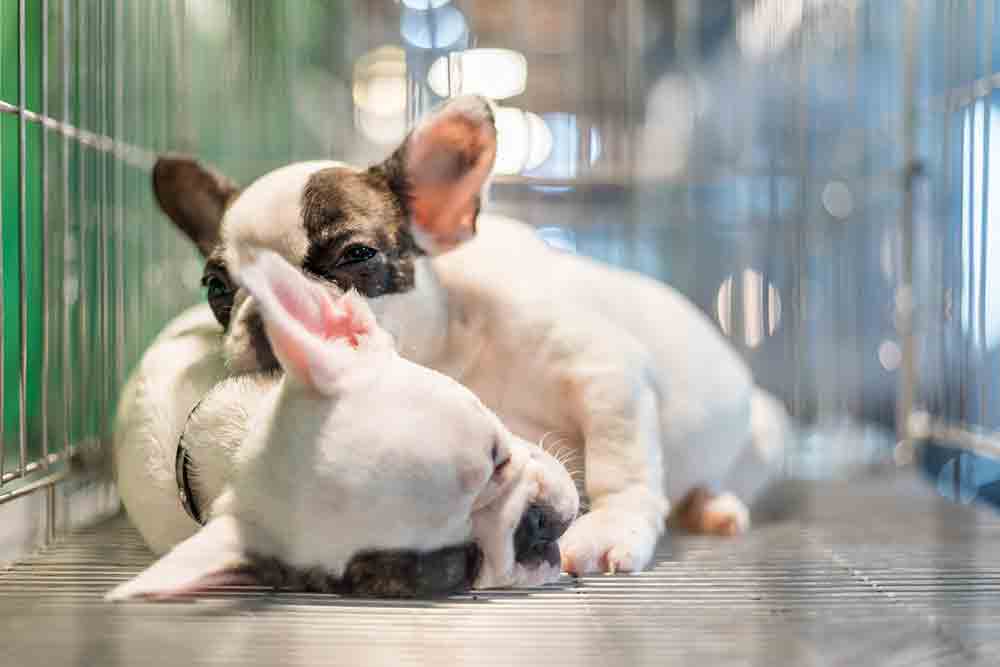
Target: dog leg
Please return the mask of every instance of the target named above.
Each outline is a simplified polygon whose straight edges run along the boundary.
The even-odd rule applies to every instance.
[[[643,570],[651,560],[658,540],[663,533],[668,504],[663,492],[662,455],[658,415],[658,398],[650,383],[640,374],[627,376],[619,372],[595,373],[577,380],[582,382],[578,395],[585,442],[586,490],[592,502],[591,511],[577,520],[560,541],[563,570],[577,575],[595,572],[633,572]]]

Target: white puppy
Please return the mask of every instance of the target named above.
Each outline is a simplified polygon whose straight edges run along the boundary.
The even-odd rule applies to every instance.
[[[242,444],[234,451],[232,479],[212,506],[210,519],[201,531],[172,550],[145,572],[109,593],[109,599],[158,598],[190,594],[207,586],[254,581],[312,589],[395,596],[452,591],[456,588],[543,584],[558,579],[560,559],[557,541],[578,511],[578,495],[567,471],[547,453],[511,434],[469,390],[444,375],[401,358],[361,297],[351,292],[335,300],[326,288],[308,280],[267,250],[237,274],[240,284],[254,297],[273,350],[285,372],[267,387],[262,380],[248,392],[235,391],[218,394],[252,411],[248,420],[234,419]],[[222,431],[210,419],[188,436],[213,439]],[[225,408],[224,401],[198,410]]]
[[[223,356],[230,372],[260,371],[278,366],[262,328],[256,300],[233,280],[230,270],[244,247],[267,246],[305,274],[364,295],[404,357],[452,376],[472,390],[515,433],[531,442],[546,438],[580,454],[592,510],[573,525],[561,540],[564,567],[571,572],[640,570],[648,565],[673,503],[678,524],[697,531],[730,535],[747,530],[749,503],[773,474],[787,434],[784,406],[754,386],[749,370],[709,319],[679,293],[653,280],[550,249],[525,224],[478,213],[496,150],[496,133],[489,104],[476,97],[453,99],[421,122],[386,161],[363,170],[334,162],[297,163],[272,171],[243,190],[189,158],[165,157],[154,168],[154,190],[163,209],[204,253],[209,303],[222,329]],[[148,466],[146,442],[124,433],[117,441],[119,463],[119,480]],[[147,539],[160,531],[152,511],[138,517],[144,501],[126,491],[122,499]],[[163,448],[173,452],[173,426]],[[149,365],[144,372],[155,375],[164,369]],[[169,512],[167,498],[157,507]]]

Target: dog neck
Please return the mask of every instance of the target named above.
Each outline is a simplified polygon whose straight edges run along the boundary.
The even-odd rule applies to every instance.
[[[414,288],[404,293],[382,296],[369,302],[381,325],[394,336],[399,354],[410,361],[435,369],[460,381],[476,365],[480,346],[465,344],[469,341],[482,339],[472,334],[479,329],[479,320],[461,297],[443,284],[435,269],[433,258],[421,257],[414,264]]]
[[[396,348],[403,357],[418,364],[431,366],[443,356],[446,348],[449,331],[450,299],[437,277],[430,258],[422,257],[414,263],[414,288],[403,293],[385,295],[369,301],[381,325],[392,334],[396,342]]]

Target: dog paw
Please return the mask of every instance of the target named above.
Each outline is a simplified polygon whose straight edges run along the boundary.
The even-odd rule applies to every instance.
[[[750,525],[750,514],[748,509],[742,501],[733,494],[725,494],[714,497],[704,505],[704,519],[709,533],[724,536],[736,536],[746,533]]]
[[[573,523],[560,540],[563,570],[570,574],[579,575],[602,572],[612,573],[641,571],[650,563],[659,536],[645,517],[636,513],[611,509],[599,509],[586,514]]]
[[[671,519],[671,524],[694,534],[711,535],[731,537],[746,533],[750,525],[750,513],[744,503],[733,494],[714,495],[703,487],[696,487],[677,505]]]

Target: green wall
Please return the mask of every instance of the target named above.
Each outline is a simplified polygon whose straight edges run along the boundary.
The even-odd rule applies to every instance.
[[[6,471],[17,465],[20,422],[18,382],[21,349],[19,219],[23,207],[25,240],[26,408],[24,416],[29,460],[39,457],[45,441],[50,449],[109,437],[117,392],[147,344],[168,319],[200,299],[198,255],[156,210],[147,180],[154,154],[168,150],[196,153],[243,183],[291,159],[326,157],[336,152],[351,129],[349,92],[351,49],[365,47],[343,41],[359,5],[308,0],[285,2],[242,0],[192,3],[162,0],[95,0],[86,2],[26,0],[25,63],[27,109],[93,135],[47,127],[34,118],[26,121],[24,202],[19,195],[19,118],[0,113],[0,191],[3,233],[3,371],[2,431]],[[18,105],[18,0],[0,0],[0,99]],[[318,107],[329,112],[317,122],[303,114]],[[302,90],[312,91],[308,109],[302,109]],[[47,37],[43,40],[43,7],[47,12]]]

